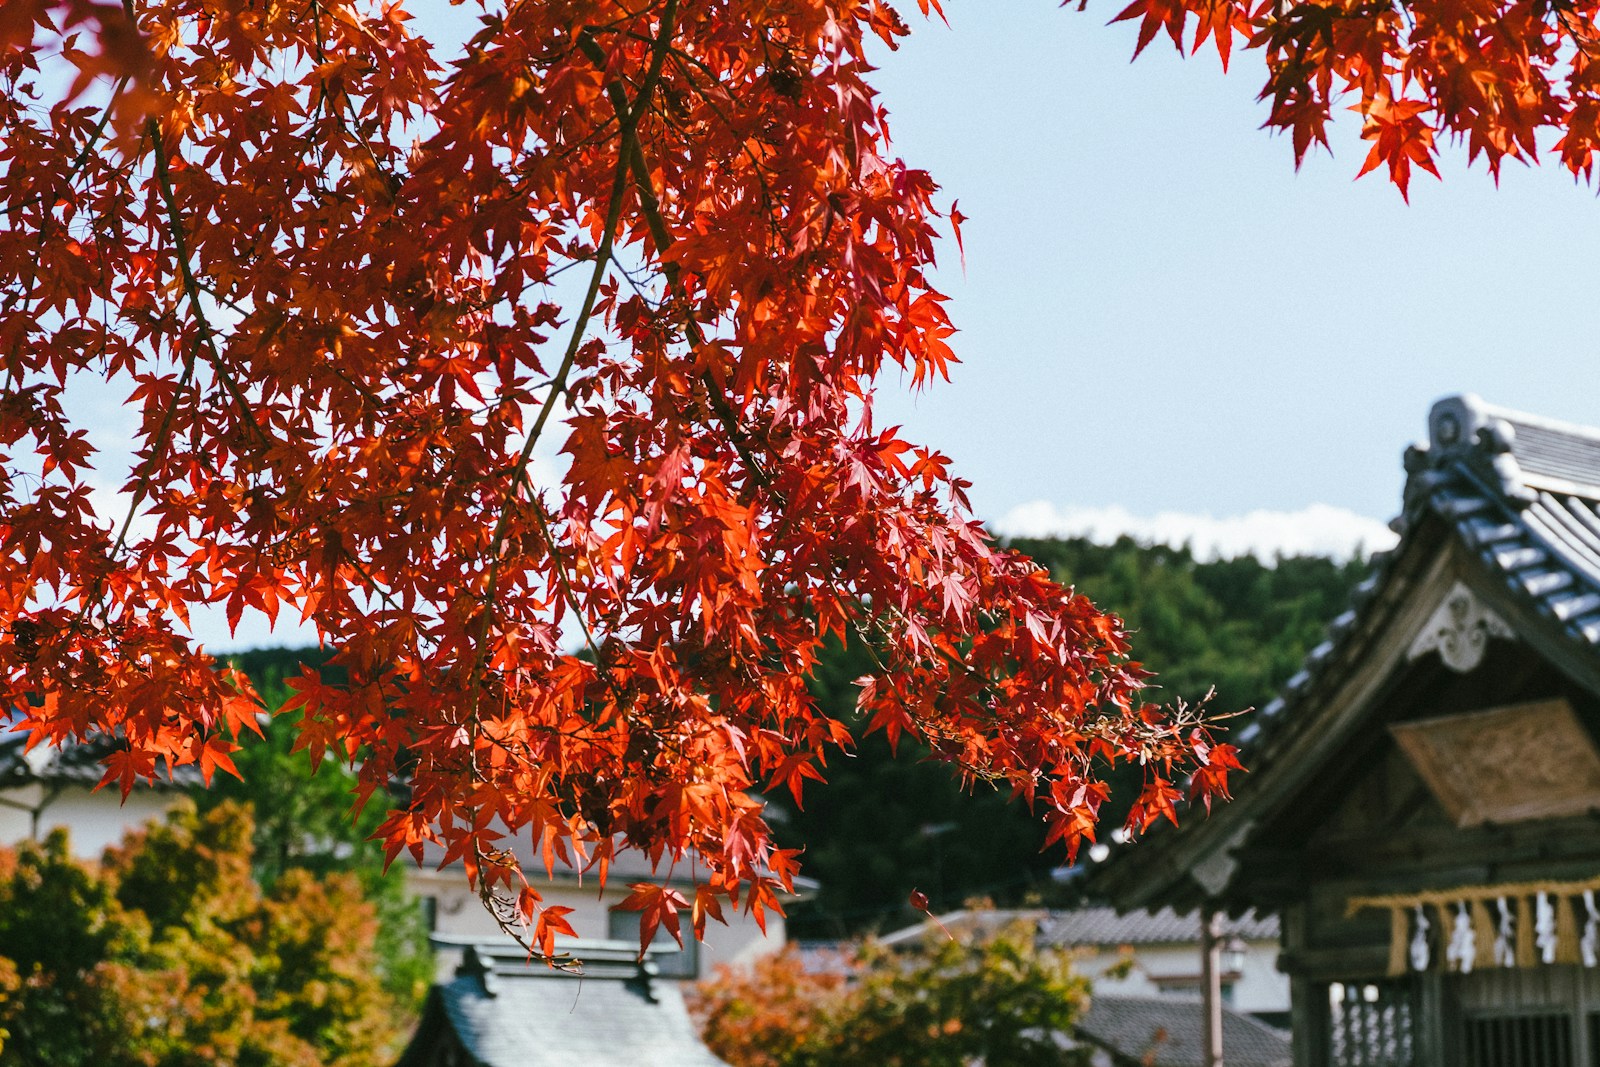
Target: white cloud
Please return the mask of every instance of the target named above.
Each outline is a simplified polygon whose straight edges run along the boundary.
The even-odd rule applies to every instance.
[[[1138,516],[1120,506],[1099,508],[1062,506],[1041,499],[1014,507],[990,526],[1000,535],[1016,537],[1080,536],[1106,544],[1125,534],[1139,541],[1174,545],[1189,544],[1197,557],[1208,559],[1253,554],[1268,564],[1278,555],[1324,555],[1344,559],[1359,551],[1369,552],[1391,548],[1397,537],[1384,523],[1348,510],[1324,504],[1314,504],[1296,511],[1254,510],[1243,515],[1226,517],[1163,511],[1152,516]]]

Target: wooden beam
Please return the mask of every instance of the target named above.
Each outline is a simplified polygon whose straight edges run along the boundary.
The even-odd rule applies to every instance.
[[[1202,994],[1205,1023],[1205,1030],[1203,1046],[1205,1067],[1223,1067],[1223,1016],[1220,965],[1221,943],[1221,926],[1219,913],[1208,905],[1201,915]]]

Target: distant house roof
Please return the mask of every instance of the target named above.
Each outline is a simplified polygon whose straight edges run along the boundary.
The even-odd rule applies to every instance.
[[[1076,1037],[1112,1052],[1115,1063],[1153,1067],[1204,1067],[1204,1008],[1199,998],[1095,996],[1076,1026]],[[1223,1009],[1223,1043],[1228,1067],[1287,1067],[1293,1062],[1289,1036],[1248,1016]]]
[[[1018,920],[1036,924],[1041,943],[1064,948],[1076,947],[1167,944],[1194,944],[1200,941],[1200,918],[1197,912],[1179,916],[1171,907],[1152,912],[1139,910],[1119,915],[1114,907],[1096,906],[1065,910],[1014,910],[956,911],[938,917],[945,929],[990,933]],[[1223,936],[1237,936],[1246,940],[1278,940],[1278,918],[1247,913],[1238,919],[1223,919]],[[925,922],[882,936],[879,942],[890,946],[919,940],[937,929],[931,922]]]
[[[1200,942],[1200,916],[1196,911],[1182,916],[1169,907],[1155,911],[1134,911],[1119,915],[1114,908],[1101,906],[1050,912],[1041,926],[1041,937],[1048,943],[1064,947],[1196,943]],[[1236,919],[1222,919],[1222,937],[1236,936],[1245,940],[1277,940],[1279,933],[1277,916],[1258,916],[1251,912]]]
[[[1429,442],[1406,449],[1403,510],[1391,525],[1402,537],[1395,549],[1372,556],[1372,572],[1355,588],[1349,609],[1330,622],[1325,640],[1309,652],[1300,670],[1236,737],[1251,775],[1239,782],[1235,800],[1208,819],[1191,818],[1181,828],[1161,827],[1144,841],[1120,847],[1090,875],[1090,891],[1127,907],[1172,903],[1187,910],[1207,899],[1222,901],[1231,911],[1255,902],[1230,892],[1227,858],[1250,845],[1252,827],[1293,794],[1294,784],[1312,772],[1311,752],[1326,753],[1344,736],[1330,720],[1342,690],[1362,671],[1433,563],[1445,555],[1462,561],[1464,580],[1529,643],[1569,670],[1578,682],[1600,693],[1600,474],[1600,431],[1489,405],[1473,395],[1440,399],[1429,412]]]
[[[101,762],[115,749],[117,743],[113,738],[103,737],[64,746],[39,745],[25,752],[26,734],[10,732],[11,718],[0,719],[0,755],[0,788],[10,788],[33,783],[56,784],[79,784],[92,788],[102,780],[105,769]],[[199,769],[192,764],[174,768],[171,779],[158,779],[152,784],[157,788],[193,788],[204,784]]]
[[[653,965],[637,963],[637,947],[619,942],[575,941],[562,946],[584,962],[582,976],[529,960],[520,946],[503,941],[471,943],[453,981],[432,988],[416,1032],[396,1067],[438,1067],[459,1063],[478,1067],[727,1067],[700,1042],[676,984],[652,980]]]

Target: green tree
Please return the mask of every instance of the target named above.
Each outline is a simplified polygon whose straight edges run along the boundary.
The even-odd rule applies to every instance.
[[[1153,698],[1197,700],[1214,686],[1216,710],[1230,711],[1262,706],[1298,667],[1306,652],[1321,639],[1324,628],[1345,606],[1351,589],[1368,568],[1364,558],[1338,561],[1322,557],[1281,557],[1269,565],[1251,555],[1208,561],[1198,561],[1187,547],[1143,545],[1125,536],[1106,546],[1080,539],[1017,540],[1012,546],[1030,555],[1060,581],[1074,585],[1126,621],[1147,669],[1155,670]]]
[[[1088,1062],[1085,1052],[1064,1047],[1059,1037],[1068,1033],[1088,1002],[1088,982],[1072,973],[1067,953],[1037,947],[1032,924],[1019,923],[962,938],[931,937],[909,951],[892,951],[869,942],[852,964],[848,982],[836,973],[810,974],[793,951],[768,959],[747,970],[720,967],[716,976],[693,991],[691,1001],[709,1047],[735,1067],[851,1067],[863,1063],[888,1067],[1077,1067]]]
[[[317,879],[302,871],[289,872],[266,891],[252,878],[252,821],[245,807],[224,804],[203,815],[190,806],[181,807],[165,822],[131,834],[96,867],[72,860],[64,832],[57,831],[43,845],[25,844],[0,869],[0,955],[18,974],[16,988],[0,1004],[0,1027],[11,1035],[0,1051],[0,1067],[332,1067],[366,1067],[384,1057],[401,1028],[400,1009],[381,987],[373,948],[378,916],[353,875]]]
[[[127,1036],[125,1014],[108,995],[113,962],[137,957],[145,947],[143,932],[119,906],[112,885],[70,858],[65,832],[55,831],[42,845],[24,844],[17,853],[0,852],[0,961],[17,980],[0,1007],[0,1026],[8,1035],[0,1060],[7,1067],[76,1067],[103,1062],[110,1049]]]
[[[254,815],[253,849],[255,877],[270,890],[288,873],[300,871],[319,877],[342,873],[355,876],[379,915],[376,946],[384,989],[409,1009],[418,1006],[434,974],[422,912],[405,888],[402,868],[387,871],[382,847],[372,839],[391,805],[381,798],[358,813],[353,810],[358,781],[348,762],[334,754],[318,753],[315,765],[309,749],[295,749],[300,713],[275,714],[263,727],[263,738],[246,735],[234,761],[242,777],[217,775],[209,788],[195,791],[195,801],[205,811],[225,803],[248,803]],[[252,650],[231,656],[231,664],[247,674],[268,708],[278,710],[290,694],[285,680],[298,674],[302,665],[320,668],[331,678],[327,652],[316,648]]]

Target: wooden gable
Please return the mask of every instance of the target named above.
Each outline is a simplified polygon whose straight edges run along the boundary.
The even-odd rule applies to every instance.
[[[1600,432],[1501,411],[1467,398],[1450,398],[1430,415],[1430,446],[1410,451],[1400,546],[1375,560],[1374,573],[1283,693],[1239,734],[1248,769],[1233,803],[1121,851],[1091,879],[1091,887],[1119,906],[1272,910],[1281,916],[1284,947],[1279,963],[1292,977],[1297,1067],[1572,1067],[1600,1063]]]

